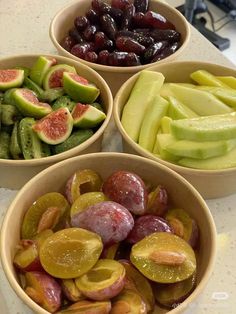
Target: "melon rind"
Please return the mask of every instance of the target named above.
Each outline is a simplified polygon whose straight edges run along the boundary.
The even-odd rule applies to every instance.
[[[13,80],[6,82],[1,82],[0,80],[0,90],[4,91],[11,88],[19,87],[23,84],[24,78],[24,70],[18,69],[11,69],[9,70],[13,70],[17,72],[17,76]]]
[[[96,100],[100,93],[100,91],[95,85],[91,84],[85,85],[78,82],[73,79],[69,73],[64,72],[63,75],[63,86],[67,94],[75,101],[82,102],[80,103],[90,104],[92,103]]]
[[[40,102],[36,103],[34,103],[26,99],[22,94],[22,91],[25,89],[16,89],[12,94],[12,98],[15,104],[19,110],[24,116],[36,118],[41,118],[52,112],[52,109],[50,105],[49,104],[45,104],[45,106],[42,106]],[[30,89],[29,91],[33,93]]]
[[[36,61],[31,69],[30,74],[30,79],[40,86],[41,88],[43,81],[43,80],[47,72],[52,65],[56,63],[56,59],[43,56],[40,56]]]
[[[101,123],[106,117],[106,114],[103,112],[90,105],[88,105],[87,104],[88,108],[79,118],[73,117],[73,114],[76,109],[75,107],[72,112],[72,116],[74,120],[74,125],[75,127],[84,128],[91,128],[95,127]]]
[[[49,82],[51,75],[53,75],[54,72],[59,70],[62,69],[66,72],[76,73],[76,69],[72,66],[70,66],[66,64],[57,64],[59,65],[52,66],[47,72],[43,80],[43,86],[45,90],[47,90],[51,88],[49,84]]]
[[[40,120],[34,125],[33,129],[37,134],[40,139],[44,142],[51,145],[54,145],[62,143],[70,136],[73,128],[73,119],[70,112],[69,112],[68,108],[61,108],[55,111],[54,111],[44,118]],[[38,126],[46,120],[47,120],[47,124],[46,122],[47,127],[50,127],[50,119],[52,119],[52,116],[57,114],[59,110],[60,112],[61,110],[61,114],[66,114],[68,119],[67,118],[66,124],[67,128],[67,132],[62,136],[58,137],[58,139],[53,139],[48,137],[45,132],[46,131],[42,130],[37,129]]]

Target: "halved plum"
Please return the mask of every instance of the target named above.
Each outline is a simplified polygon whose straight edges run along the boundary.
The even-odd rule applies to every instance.
[[[69,205],[67,201],[63,195],[57,192],[51,192],[45,194],[38,198],[26,212],[23,221],[21,228],[21,237],[24,239],[32,239],[35,235],[44,230],[49,229],[55,230],[54,229],[63,217],[64,213],[69,210]]]
[[[85,299],[85,296],[80,292],[75,283],[74,279],[63,279],[61,282],[61,286],[63,293],[68,300],[73,302],[77,302]]]
[[[25,274],[26,284],[25,292],[29,295],[30,298],[45,309],[51,313],[54,313],[60,308],[62,300],[61,295],[61,287],[54,278],[43,272],[38,272],[28,272]]]
[[[56,313],[58,314],[109,314],[111,309],[111,302],[109,301],[98,302],[83,300],[85,301],[80,301],[73,304],[66,309],[59,312]]]
[[[100,191],[102,184],[102,180],[99,174],[94,171],[95,170],[89,169],[84,169],[76,172],[71,176],[67,182],[66,187],[65,193],[67,198],[70,203],[71,204],[75,203],[74,202],[81,194],[89,192],[95,192]]]
[[[97,262],[102,251],[103,245],[100,236],[92,232],[79,228],[69,228],[58,231],[46,239],[42,245],[40,251],[40,260],[42,265],[46,272],[55,277],[63,279],[69,279],[78,277],[89,271]]]
[[[168,194],[166,190],[163,186],[159,185],[155,188],[155,190],[149,193],[148,198],[147,212],[154,215],[160,216],[164,216],[167,211],[168,207]]]
[[[157,232],[146,237],[134,245],[133,246],[131,252],[130,259],[133,265],[146,277],[154,282],[165,283],[175,283],[186,279],[193,275],[196,270],[196,259],[195,254],[191,246],[186,241],[171,233],[165,232]]]
[[[120,293],[124,286],[125,280],[124,282],[125,274],[125,269],[123,265],[117,261],[110,259],[100,259],[92,269],[82,276],[76,279],[75,281],[78,288],[84,295],[91,299],[99,301],[106,300],[114,297]]]
[[[199,230],[196,221],[190,217],[188,213],[184,210],[180,208],[172,208],[174,209],[169,209],[165,217],[168,222],[174,231],[175,234],[181,237],[186,241],[194,248],[197,246],[199,238]]]
[[[134,314],[146,314],[147,312],[147,308],[145,303],[139,293],[135,292],[134,290],[124,289],[114,300],[110,314],[119,314],[123,313]]]

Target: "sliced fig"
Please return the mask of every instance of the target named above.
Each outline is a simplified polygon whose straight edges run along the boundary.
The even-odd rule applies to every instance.
[[[147,314],[147,307],[145,303],[139,293],[133,290],[128,289],[124,289],[114,300],[110,314],[119,314],[123,313],[136,314]]]
[[[155,284],[154,287],[154,291],[155,297],[157,302],[162,305],[171,308],[173,308],[174,305],[182,302],[189,296],[194,289],[196,285],[196,273],[194,273],[191,277],[183,281],[171,284]]]
[[[45,75],[43,81],[43,86],[45,90],[61,87],[63,86],[62,81],[63,73],[66,72],[70,72],[76,74],[76,72],[75,68],[66,64],[57,64],[59,65],[55,65],[50,68]]]
[[[114,297],[120,293],[124,286],[125,270],[124,266],[120,263],[114,260],[110,259],[100,259],[92,269],[82,276],[75,280],[77,286],[82,293],[89,298],[93,300],[101,301],[103,300],[107,300]]]
[[[171,233],[165,232],[158,232],[150,235],[133,245],[130,257],[132,264],[146,277],[154,282],[165,283],[173,283],[181,281],[191,277],[196,270],[196,259],[195,254],[191,246],[186,241]]]
[[[23,221],[21,229],[21,235],[23,239],[31,239],[35,236],[40,232],[47,229],[54,229],[58,223],[59,223],[65,212],[69,210],[69,206],[67,201],[63,195],[57,192],[51,192],[46,194],[45,194],[38,198],[26,212]],[[55,210],[58,209],[58,211]]]
[[[7,104],[14,105],[15,107],[15,102],[12,96],[14,91],[18,89],[16,88],[12,88],[10,89],[9,89],[4,92],[3,99],[2,103]]]
[[[56,312],[60,307],[62,302],[61,293],[61,287],[54,278],[43,272],[39,272],[33,271],[35,272],[27,272],[25,276],[26,282],[26,286],[25,291],[29,296],[34,301],[41,306],[46,310],[52,313]]]
[[[4,70],[0,70],[0,90],[2,90],[4,91],[8,89],[16,87],[20,87],[22,85],[24,78],[24,71],[19,69],[8,69]]]
[[[110,301],[106,301],[98,302],[83,300],[85,301],[80,301],[73,304],[66,309],[59,312],[56,313],[58,314],[109,314],[111,309],[111,303]]]
[[[196,221],[190,217],[188,213],[184,210],[180,208],[172,208],[174,209],[169,209],[166,215],[166,219],[172,228],[175,234],[181,237],[186,241],[194,248],[197,246],[199,238],[199,230]]]
[[[64,142],[70,135],[72,131],[73,127],[73,119],[68,109],[66,108],[61,108],[57,110],[52,112],[45,117],[38,121],[34,124],[33,129],[37,134],[40,139],[44,142],[48,144],[55,145]]]
[[[79,103],[77,103],[72,112],[72,116],[74,121],[74,125],[75,127],[84,128],[92,128],[98,126],[106,117],[105,113],[100,110],[97,109],[93,106],[86,104],[86,105]]]
[[[46,73],[49,69],[49,68],[57,63],[57,61],[55,58],[43,56],[40,56],[36,61],[32,67],[30,73],[30,79],[40,86],[42,86],[43,80],[46,74]]]
[[[87,104],[93,103],[96,100],[100,93],[100,90],[93,84],[88,82],[88,80],[74,73],[64,72],[63,75],[63,86],[68,95],[74,100],[80,102]]]
[[[42,100],[41,98],[44,92],[44,90],[36,83],[28,77],[25,77],[24,82],[24,87],[25,87],[33,91],[36,95],[38,99]]]
[[[65,193],[68,200],[70,204],[73,204],[76,199],[82,194],[89,192],[95,192],[100,191],[102,184],[102,179],[98,173],[93,170],[89,169],[84,169],[82,170],[76,171],[68,180],[66,185],[66,189]]]
[[[16,106],[23,115],[29,117],[40,118],[45,116],[51,112],[52,112],[52,109],[50,105],[46,103],[41,103],[36,96],[33,91],[30,90],[25,88],[19,88],[21,89],[16,89],[12,94],[12,96]]]
[[[99,258],[103,247],[101,239],[99,235],[95,233],[79,228],[69,228],[58,231],[44,241],[40,249],[39,256],[40,254],[40,261],[46,272],[55,277],[63,279],[72,279],[81,276],[86,273],[95,265]]]

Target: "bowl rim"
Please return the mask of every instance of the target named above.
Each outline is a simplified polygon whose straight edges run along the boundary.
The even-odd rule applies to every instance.
[[[56,13],[52,19],[49,28],[49,36],[53,44],[56,48],[59,53],[63,52],[64,55],[75,60],[78,60],[90,67],[96,70],[106,72],[114,72],[123,73],[127,73],[140,71],[154,65],[170,61],[175,58],[185,49],[189,42],[191,34],[190,25],[182,14],[178,10],[167,3],[160,1],[150,0],[156,3],[160,6],[167,8],[174,14],[178,16],[182,21],[185,28],[186,34],[186,38],[177,51],[163,59],[150,64],[135,66],[130,66],[124,67],[103,65],[95,63],[89,62],[81,58],[75,56],[66,50],[61,46],[57,40],[54,32],[56,23],[58,18],[62,15],[65,10],[79,3],[78,0],[65,6]]]
[[[11,286],[20,299],[29,307],[37,313],[46,314],[51,314],[45,310],[33,301],[22,289],[11,271],[7,261],[6,253],[4,249],[6,242],[6,238],[7,230],[13,210],[21,198],[29,189],[32,183],[37,182],[37,180],[56,169],[61,167],[61,165],[66,166],[71,162],[89,158],[95,159],[96,161],[100,158],[107,157],[111,158],[116,157],[123,159],[134,159],[150,165],[155,168],[159,168],[165,171],[169,175],[173,176],[178,180],[179,180],[194,194],[206,216],[210,227],[208,231],[212,241],[210,250],[211,250],[207,268],[205,270],[202,278],[195,289],[188,298],[177,307],[169,311],[170,314],[179,314],[189,306],[199,295],[203,291],[211,276],[216,258],[216,243],[217,233],[214,219],[208,206],[200,194],[185,178],[166,166],[141,156],[115,152],[98,152],[100,153],[86,154],[70,158],[57,163],[43,170],[27,182],[17,194],[11,203],[5,215],[2,225],[0,237],[0,256],[4,272]]]
[[[110,89],[107,83],[100,74],[90,67],[82,63],[78,60],[75,60],[64,56],[44,53],[40,54],[36,53],[34,54],[27,54],[13,55],[5,57],[0,57],[0,62],[3,63],[6,61],[14,61],[14,59],[25,58],[37,58],[41,56],[52,57],[57,59],[61,63],[65,63],[70,62],[75,63],[74,66],[77,66],[88,72],[101,82],[103,86],[108,99],[106,117],[102,124],[92,136],[84,142],[75,147],[68,150],[64,152],[46,157],[27,160],[23,159],[22,160],[6,159],[0,159],[0,164],[5,165],[12,165],[25,167],[38,165],[42,165],[48,163],[52,163],[60,161],[63,159],[66,159],[77,153],[79,153],[89,147],[101,137],[108,125],[110,121],[112,116],[113,106],[113,97]]]
[[[120,98],[124,91],[130,83],[134,81],[139,76],[140,72],[131,76],[120,88],[116,94],[114,99],[113,110],[113,114],[116,125],[118,129],[122,136],[135,151],[144,156],[155,161],[173,169],[173,170],[183,174],[189,174],[191,173],[200,176],[204,176],[208,174],[215,176],[224,175],[228,173],[236,172],[236,167],[214,170],[206,170],[202,169],[190,168],[182,166],[169,162],[158,157],[143,148],[131,139],[126,132],[121,123],[121,120],[118,112],[120,100]],[[190,66],[198,63],[202,65],[210,65],[219,67],[223,69],[229,69],[229,67],[214,63],[207,62],[196,60],[197,61],[174,61],[168,64],[162,64],[162,66],[173,67],[176,65],[187,64]],[[159,66],[156,65],[144,70],[153,71],[158,71],[155,69]],[[236,73],[236,67],[235,70]]]

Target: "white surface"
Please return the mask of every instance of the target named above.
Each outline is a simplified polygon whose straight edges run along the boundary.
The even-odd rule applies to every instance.
[[[235,225],[236,221],[236,213],[235,209],[236,199],[236,195],[231,196],[223,199],[212,200],[207,202],[211,210],[215,220],[218,232],[218,251],[216,264],[214,273],[206,289],[200,299],[185,312],[187,314],[232,314],[236,313],[236,303],[235,299],[236,293],[236,229]],[[30,0],[0,0],[0,57],[17,54],[28,53],[56,53],[54,48],[49,39],[48,32],[48,28],[50,21],[56,12],[63,6],[71,2],[64,0]],[[203,60],[230,66],[234,66],[223,55],[193,28],[190,42],[185,52],[179,59],[182,60]],[[15,295],[8,283],[1,268],[0,269],[0,314],[33,314]],[[106,131],[105,150],[118,150],[120,146],[120,138],[111,125],[109,130]],[[10,202],[17,192],[3,189],[0,189],[0,224]],[[168,0],[174,7],[178,0]]]

